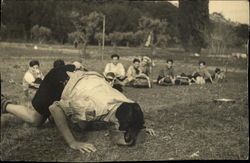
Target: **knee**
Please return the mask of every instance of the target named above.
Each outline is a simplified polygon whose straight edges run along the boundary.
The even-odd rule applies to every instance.
[[[47,118],[46,118],[40,114],[38,113],[34,113],[34,116],[32,116],[31,123],[32,126],[38,127],[42,125],[45,121]]]

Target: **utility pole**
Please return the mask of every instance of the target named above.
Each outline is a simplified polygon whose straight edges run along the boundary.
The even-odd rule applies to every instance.
[[[102,62],[103,60],[104,51],[105,37],[105,14],[103,17],[103,31],[102,44]]]

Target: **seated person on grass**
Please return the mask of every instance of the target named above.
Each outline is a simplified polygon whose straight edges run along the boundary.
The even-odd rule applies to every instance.
[[[144,118],[143,113],[139,105],[126,97],[120,92],[112,88],[102,75],[95,72],[75,70],[77,69],[75,65],[66,65],[51,69],[45,77],[32,101],[33,109],[31,110],[24,106],[14,104],[4,96],[1,94],[1,113],[11,113],[25,121],[37,126],[42,125],[49,116],[52,116],[56,125],[69,147],[73,149],[79,150],[82,152],[93,152],[97,149],[91,144],[86,142],[82,142],[75,139],[68,124],[69,121],[83,129],[82,133],[89,121],[104,121],[110,123],[110,135],[114,142],[119,145],[132,145],[136,142],[137,136],[143,128],[151,135],[155,135],[153,130],[144,127]]]
[[[225,77],[225,72],[220,70],[221,69],[217,68],[216,67],[215,72],[212,76],[213,81],[216,83],[221,83],[225,80],[226,76]]]
[[[30,97],[32,98],[39,87],[44,77],[42,73],[39,68],[40,68],[40,66],[39,61],[35,60],[33,60],[29,62],[29,69],[25,72],[22,83],[24,93],[26,97]]]
[[[144,73],[143,74],[140,66],[140,60],[136,58],[133,60],[133,64],[128,68],[126,76],[127,77],[124,82],[125,84],[126,85],[135,87],[150,88],[151,88],[151,82],[148,76]]]
[[[142,73],[148,76],[152,73],[152,61],[149,57],[145,56],[143,57],[142,58],[140,66],[141,72]]]
[[[202,84],[209,83],[213,83],[213,81],[211,75],[207,69],[206,66],[206,62],[204,61],[199,61],[199,67],[192,73],[191,78],[196,84]]]
[[[112,87],[120,91],[121,92],[123,91],[121,82],[125,79],[125,71],[124,66],[120,63],[119,62],[119,55],[115,54],[114,53],[111,57],[111,63],[106,64],[104,71],[104,73],[103,73],[108,82],[112,85]]]
[[[159,71],[161,72],[160,73],[157,80],[157,84],[162,85],[174,85],[175,83],[175,77],[174,73],[173,60],[171,59],[167,59],[166,63],[167,63],[165,67]]]

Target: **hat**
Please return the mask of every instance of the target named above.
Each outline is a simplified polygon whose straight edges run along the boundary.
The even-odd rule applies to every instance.
[[[106,74],[106,78],[109,79],[114,79],[115,78],[115,74],[113,72],[109,72]]]
[[[143,56],[142,59],[142,60],[146,60],[147,62],[151,62],[151,59],[148,57],[147,56]]]
[[[75,61],[71,64],[75,65],[76,69],[80,69],[85,67],[80,63],[81,62],[76,61]]]

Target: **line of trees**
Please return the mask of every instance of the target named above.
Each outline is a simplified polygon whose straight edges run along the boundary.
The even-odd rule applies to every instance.
[[[2,40],[7,40],[18,39],[27,41],[31,41],[31,29],[36,25],[45,27],[51,30],[51,40],[61,43],[69,42],[68,35],[70,33],[75,32],[74,20],[72,22],[72,12],[79,13],[80,16],[86,16],[95,11],[106,16],[106,34],[115,33],[115,32],[126,33],[131,32],[136,33],[138,30],[138,20],[143,16],[168,21],[171,27],[173,35],[177,35],[176,21],[177,8],[168,2],[146,2],[120,1],[122,0],[114,1],[103,0],[101,1],[60,1],[56,0],[36,1],[24,0],[20,1],[12,0],[4,0],[2,6],[2,26],[6,27],[5,33],[2,37]],[[92,36],[89,41],[90,44],[97,44],[98,42]]]
[[[143,46],[150,35],[150,43],[153,54],[156,47],[171,47],[181,45],[187,52],[196,53],[200,53],[203,48],[209,48],[211,53],[222,53],[224,48],[233,47],[243,47],[246,43],[248,39],[248,32],[249,26],[246,24],[238,24],[225,19],[220,13],[209,14],[208,6],[209,0],[179,0],[179,9],[168,2],[152,2],[120,1],[110,1],[106,0],[98,1],[59,1],[55,0],[37,1],[24,0],[20,1],[12,0],[3,0],[2,7],[1,40],[9,41],[17,39],[27,41],[33,41],[41,43],[45,42],[50,43],[72,43],[76,41],[80,43],[84,50],[90,44],[101,45],[102,39],[102,26],[103,16],[105,15],[106,21],[105,44],[115,46]]]

